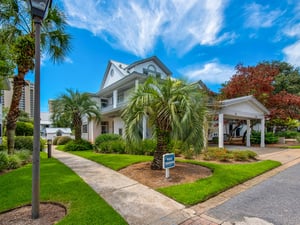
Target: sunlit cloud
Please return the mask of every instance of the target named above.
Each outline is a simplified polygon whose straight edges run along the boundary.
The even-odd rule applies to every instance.
[[[300,40],[295,43],[283,49],[283,52],[285,56],[285,61],[286,61],[291,64],[295,66],[300,66]]]
[[[221,84],[227,81],[234,75],[235,71],[234,67],[233,67],[229,65],[224,65],[217,62],[208,62],[208,63],[201,65],[196,65],[190,66],[181,70],[182,75],[184,76],[191,81],[196,81],[201,80],[205,83],[210,84]]]
[[[255,28],[265,28],[273,26],[277,19],[281,16],[283,12],[280,9],[270,10],[270,7],[267,5],[262,5],[255,3],[253,3],[248,5],[245,8],[245,19],[246,17],[245,25],[246,27]]]
[[[108,3],[103,0],[71,0],[63,0],[68,20],[71,26],[91,31],[95,35],[99,36],[115,47],[119,47],[136,55],[143,57],[150,53],[160,38],[166,47],[171,49],[175,49],[182,55],[197,45],[212,45],[226,40],[230,41],[236,37],[233,33],[221,33],[224,23],[224,9],[226,8],[228,0],[204,0],[200,1],[196,0],[172,0],[166,1],[152,0],[113,1]]]

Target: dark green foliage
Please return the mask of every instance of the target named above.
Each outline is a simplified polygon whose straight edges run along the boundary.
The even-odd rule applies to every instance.
[[[68,142],[72,140],[72,138],[68,136],[63,136],[59,137],[59,139],[57,141],[57,145],[64,145],[68,143]]]
[[[80,151],[89,150],[93,149],[93,148],[92,144],[88,141],[86,140],[80,139],[78,140],[72,140],[67,143],[64,147],[64,150],[67,151]]]
[[[289,131],[283,131],[276,133],[276,136],[280,137],[291,138],[295,138],[300,134],[296,131],[291,131],[287,130]]]
[[[17,122],[16,125],[16,136],[33,136],[33,132],[34,128],[33,124],[29,122]]]
[[[271,132],[266,132],[265,135],[265,143],[268,144],[273,144],[278,142],[278,136],[277,136]],[[260,144],[261,140],[261,133],[258,131],[252,131],[251,136],[251,138],[250,139],[252,144]]]
[[[8,162],[8,155],[4,152],[0,152],[0,171],[2,171],[7,168]]]
[[[125,147],[126,145],[124,140],[116,140],[112,141],[108,141],[102,142],[97,146],[97,152],[106,153],[117,153],[124,154],[125,152]]]
[[[157,143],[155,139],[146,139],[136,143],[131,143],[126,145],[126,153],[136,155],[153,155],[156,149],[156,147]]]
[[[107,141],[122,140],[122,137],[120,135],[116,134],[103,134],[99,135],[98,137],[96,137],[95,141],[95,145],[98,146],[102,143]]]
[[[28,150],[33,151],[33,137],[31,136],[16,136],[15,139],[15,150]],[[46,143],[46,141],[42,139],[40,139],[40,151],[42,151],[43,150]]]

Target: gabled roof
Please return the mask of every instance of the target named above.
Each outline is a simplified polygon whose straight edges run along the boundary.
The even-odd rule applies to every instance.
[[[52,133],[56,133],[57,131],[61,131],[63,133],[67,134],[71,134],[72,132],[70,128],[46,128],[46,132],[47,134]]]
[[[102,80],[101,87],[100,89],[102,89],[104,86],[107,79],[107,77],[109,73],[109,71],[111,67],[111,65],[115,65],[115,66],[121,73],[122,74],[125,76],[129,74],[127,70],[126,71],[126,67],[129,65],[123,63],[112,60],[109,60],[105,71],[104,76]]]
[[[232,116],[243,117],[254,118],[257,116],[266,115],[270,113],[268,109],[255,98],[254,96],[250,95],[251,96],[246,96],[220,101],[221,107],[221,111],[228,115]]]
[[[168,76],[171,76],[172,74],[172,72],[160,61],[158,57],[154,56],[151,57],[137,61],[131,64],[127,67],[128,70],[140,64],[151,61],[154,61]]]
[[[100,91],[104,86],[106,82],[111,66],[114,65],[123,76],[125,77],[132,74],[136,73],[136,71],[130,72],[130,68],[131,69],[137,66],[146,62],[152,61],[159,66],[164,73],[168,76],[172,76],[172,72],[155,56],[153,56],[148,58],[136,61],[129,65],[119,62],[113,60],[109,60],[108,64],[105,71],[104,76],[102,80]]]

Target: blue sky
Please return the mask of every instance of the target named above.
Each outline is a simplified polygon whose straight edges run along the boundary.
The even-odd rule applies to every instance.
[[[106,68],[107,62],[111,59],[125,63],[130,63],[137,60],[155,55],[172,71],[174,77],[186,79],[190,81],[202,80],[210,88],[215,91],[219,90],[221,84],[229,80],[234,73],[234,69],[237,64],[254,65],[261,61],[268,60],[279,60],[288,62],[295,66],[300,66],[300,2],[296,0],[266,1],[234,0],[111,0],[54,0],[52,4],[59,4],[65,12],[69,24],[68,31],[72,36],[72,50],[66,57],[65,62],[53,65],[46,55],[42,61],[41,74],[41,112],[48,111],[48,99],[55,99],[68,88],[77,89],[81,92],[98,92]],[[33,75],[29,75],[29,79],[33,80]]]

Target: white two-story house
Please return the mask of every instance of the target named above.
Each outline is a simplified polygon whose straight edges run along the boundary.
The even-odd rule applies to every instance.
[[[136,89],[140,83],[143,83],[148,76],[155,76],[164,79],[172,74],[170,70],[155,56],[134,62],[129,65],[111,60],[108,63],[99,91],[96,93],[91,94],[92,98],[99,104],[101,111],[101,123],[97,125],[95,121],[89,121],[85,118],[83,122],[82,133],[83,138],[93,142],[98,135],[105,133],[113,133],[123,135],[124,131],[124,123],[121,117],[122,110],[126,107],[130,93]],[[150,137],[150,132],[147,128],[147,122],[144,118],[143,125],[143,129],[141,135],[145,138]]]
[[[126,107],[130,95],[139,85],[145,81],[148,76],[154,76],[163,79],[172,75],[171,71],[155,56],[137,61],[129,65],[111,60],[108,63],[99,91],[90,95],[99,106],[101,110],[101,121],[99,125],[94,121],[89,121],[83,117],[82,138],[94,142],[96,137],[101,134],[108,133],[112,133],[122,135],[124,134],[124,123],[121,117],[122,111]],[[213,113],[217,115],[216,125],[215,129],[209,131],[210,135],[218,137],[219,147],[224,147],[224,135],[231,133],[238,120],[246,121],[236,131],[234,136],[242,136],[247,130],[246,145],[250,146],[250,125],[251,120],[260,121],[259,125],[256,129],[261,130],[261,147],[265,147],[264,138],[265,116],[270,112],[252,96],[245,96],[238,98],[225,100],[218,103],[219,109]],[[143,139],[151,137],[151,131],[147,125],[147,118],[144,116],[141,126],[141,136]],[[205,85],[199,80],[199,87],[208,91]]]

